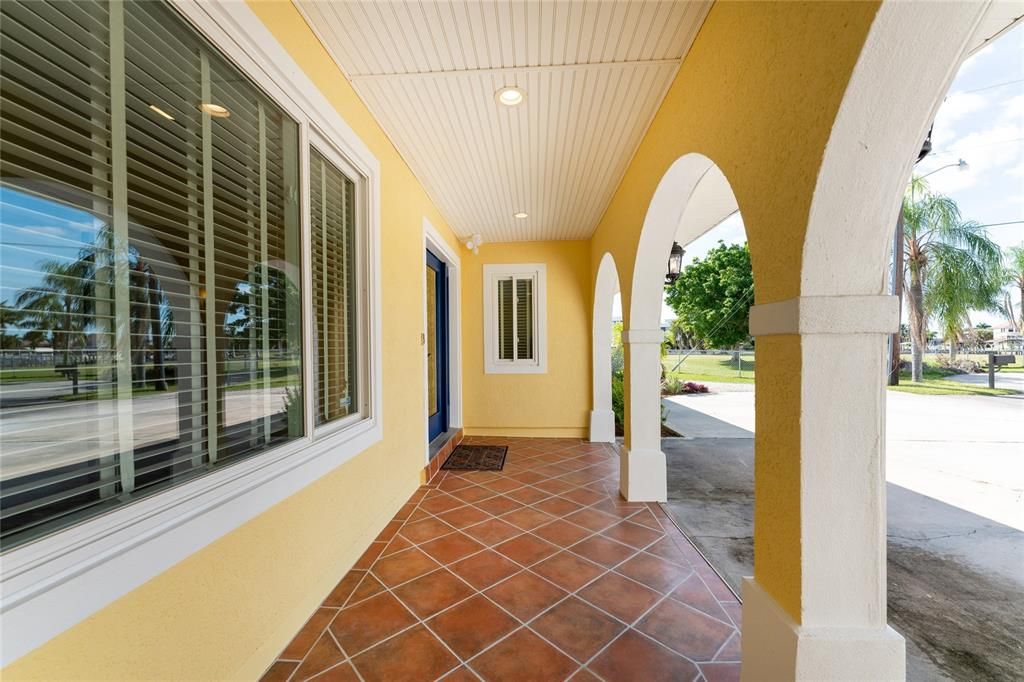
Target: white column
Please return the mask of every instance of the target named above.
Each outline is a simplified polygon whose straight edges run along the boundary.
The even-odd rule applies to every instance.
[[[611,385],[611,342],[612,328],[610,303],[605,314],[600,315],[596,305],[592,340],[593,358],[593,374],[592,378],[593,396],[592,410],[590,414],[590,441],[614,443],[615,439],[615,422],[612,408]]]
[[[628,366],[629,423],[628,440],[620,455],[620,494],[629,501],[667,501],[667,481],[666,458],[661,449],[660,349],[665,334],[659,329],[630,329],[622,331]]]
[[[751,308],[750,330],[757,337],[778,334],[800,335],[799,467],[794,469],[799,478],[799,546],[790,549],[800,555],[800,617],[797,623],[754,578],[747,578],[744,585],[743,678],[747,680],[774,679],[817,680],[901,680],[905,678],[905,645],[902,637],[886,625],[886,515],[884,475],[886,336],[898,327],[898,307],[894,296],[830,296],[800,298]],[[758,424],[759,429],[787,429],[791,424]]]

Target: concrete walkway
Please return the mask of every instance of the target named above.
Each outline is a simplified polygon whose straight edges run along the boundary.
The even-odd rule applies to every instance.
[[[909,680],[1012,680],[1024,669],[1024,572],[1024,515],[1021,511],[1024,483],[1024,449],[1019,400],[979,396],[922,396],[889,392],[887,460],[889,620],[907,639]],[[662,441],[669,463],[669,511],[730,584],[738,587],[741,577],[753,572],[753,392],[730,392],[666,399],[669,425],[688,437]]]

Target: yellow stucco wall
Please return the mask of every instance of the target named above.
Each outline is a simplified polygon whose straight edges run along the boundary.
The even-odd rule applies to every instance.
[[[715,2],[705,22],[592,239],[591,262],[594,274],[605,251],[613,253],[620,275],[624,319],[628,319],[636,250],[647,207],[661,178],[676,159],[690,152],[705,154],[721,168],[733,189],[746,226],[754,268],[756,301],[763,303],[798,297],[805,227],[819,169],[838,107],[878,6],[876,2]],[[755,578],[795,619],[800,620],[799,482],[800,344],[794,336],[758,342],[757,467],[755,522]]]
[[[216,680],[257,678],[417,485],[424,462],[424,421],[414,417],[423,413],[422,297],[423,287],[422,217],[426,216],[457,250],[458,242],[398,153],[290,2],[256,2],[253,9],[381,162],[384,395],[384,440],[320,480],[229,534],[2,670],[3,680],[142,679]]]
[[[479,435],[496,434],[527,436],[585,436],[589,424],[591,368],[590,341],[591,276],[589,241],[548,241],[492,244],[481,245],[479,255],[463,255],[462,304],[464,419],[466,433]],[[547,337],[548,371],[544,374],[484,374],[483,265],[502,263],[545,263],[547,274]]]

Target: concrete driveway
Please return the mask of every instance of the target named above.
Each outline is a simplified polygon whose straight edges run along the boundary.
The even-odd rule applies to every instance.
[[[1017,680],[1024,669],[1024,505],[1024,436],[1021,427],[1024,407],[1019,399],[976,396],[922,396],[889,392],[887,426],[889,620],[907,639],[909,680]],[[689,437],[663,441],[669,464],[669,511],[731,585],[738,588],[741,576],[753,574],[753,386],[737,390],[734,383],[728,392],[666,399],[669,426]]]

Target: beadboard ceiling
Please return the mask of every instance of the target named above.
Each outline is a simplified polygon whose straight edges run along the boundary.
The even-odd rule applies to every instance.
[[[591,235],[707,14],[711,2],[678,2],[670,0],[501,0],[427,0],[350,2],[294,1],[458,235],[481,234],[486,242],[587,238]],[[512,84],[526,91],[524,103],[510,109],[495,102],[495,91]],[[528,219],[515,219],[516,212],[527,212]]]

